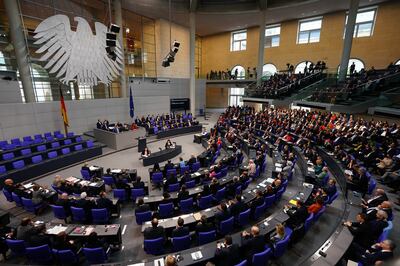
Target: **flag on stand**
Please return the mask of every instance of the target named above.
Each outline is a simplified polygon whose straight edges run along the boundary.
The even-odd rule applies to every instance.
[[[63,118],[64,125],[67,127],[69,126],[69,121],[66,108],[65,104],[64,99],[61,88],[60,89],[60,104],[61,114]]]
[[[130,87],[130,96],[129,100],[130,106],[130,116],[133,120],[134,114],[134,105],[132,93],[132,89]]]

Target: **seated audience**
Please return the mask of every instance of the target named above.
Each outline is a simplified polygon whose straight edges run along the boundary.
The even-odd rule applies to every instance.
[[[145,229],[143,235],[144,233],[144,239],[151,239],[164,238],[165,240],[165,232],[163,227],[158,225],[158,220],[157,218],[153,218],[151,222],[151,224],[152,226]]]
[[[189,235],[190,231],[189,228],[185,227],[184,224],[184,218],[183,220],[180,216],[177,221],[177,225],[175,229],[172,232],[172,237],[181,237]]]
[[[230,235],[226,235],[224,239],[224,242],[218,245],[215,254],[215,261],[217,265],[220,265],[233,266],[239,263],[240,261],[240,249],[238,245],[237,244],[233,244],[232,238]]]

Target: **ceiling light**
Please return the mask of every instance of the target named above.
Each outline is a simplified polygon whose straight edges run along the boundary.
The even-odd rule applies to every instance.
[[[130,30],[129,28],[126,28],[126,33],[129,34]]]

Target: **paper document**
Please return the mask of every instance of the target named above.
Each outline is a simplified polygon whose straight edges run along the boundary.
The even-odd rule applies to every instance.
[[[204,257],[203,256],[201,252],[202,251],[199,251],[191,253],[192,259],[195,261],[200,259]]]
[[[65,230],[69,227],[63,226],[54,226],[54,227],[49,229],[46,231],[48,235],[49,234],[53,235],[57,235],[61,232],[67,231]]]

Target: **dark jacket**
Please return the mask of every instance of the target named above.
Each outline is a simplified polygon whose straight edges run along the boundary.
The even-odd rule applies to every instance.
[[[243,238],[242,239],[242,249],[244,253],[246,258],[251,260],[254,254],[259,253],[265,250],[265,241],[263,236],[260,235],[255,237],[250,236]]]
[[[165,238],[165,232],[163,227],[161,226],[159,226],[155,228],[153,227],[146,228],[144,231],[144,238],[147,239],[152,239],[161,238],[159,237]]]
[[[140,213],[150,211],[150,206],[147,204],[143,204],[141,205],[136,207],[135,209],[135,213]]]
[[[107,198],[100,198],[98,199],[97,199],[96,203],[96,207],[100,209],[103,208],[104,208],[108,209],[108,213],[110,214],[112,206],[113,206],[113,204],[111,200]]]
[[[212,223],[208,223],[202,224],[204,223],[198,223],[196,226],[196,231],[197,233],[202,232],[208,232],[214,230],[215,230],[215,228]]]
[[[181,237],[189,235],[190,232],[188,228],[186,227],[179,227],[177,228],[176,228],[172,231],[172,235],[170,236],[175,237]]]
[[[238,216],[241,212],[245,211],[248,207],[246,204],[241,201],[233,203],[230,207],[230,211],[233,217],[234,215],[234,217]]]
[[[239,246],[236,244],[232,244],[231,246],[227,247],[222,247],[221,249],[217,249],[215,255],[215,260],[217,265],[220,265],[233,266],[240,262],[240,253]]]

